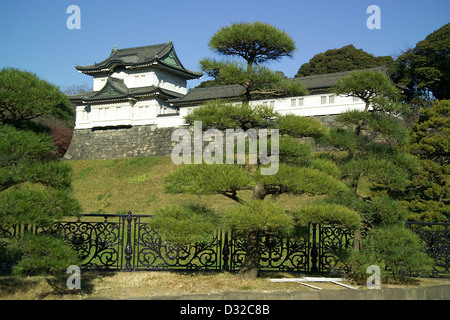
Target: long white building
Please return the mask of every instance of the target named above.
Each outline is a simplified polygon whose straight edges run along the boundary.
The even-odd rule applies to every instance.
[[[113,49],[109,57],[101,62],[86,66],[76,66],[77,71],[93,77],[93,91],[68,97],[76,106],[76,121],[75,130],[79,129],[114,128],[152,125],[158,128],[177,127],[184,125],[184,116],[192,110],[200,106],[206,101],[216,99],[239,101],[244,89],[239,85],[229,85],[205,88],[195,88],[187,91],[187,80],[202,78],[202,73],[188,70],[182,64],[175,51],[173,44],[169,43],[124,49]],[[308,89],[309,95],[255,100],[250,104],[264,104],[272,106],[274,110],[282,114],[290,113],[303,116],[317,116],[338,114],[351,109],[364,109],[364,103],[357,98],[340,96],[331,93],[331,89],[339,79],[350,72],[341,72],[291,79],[300,82]],[[373,68],[386,73],[385,67]]]

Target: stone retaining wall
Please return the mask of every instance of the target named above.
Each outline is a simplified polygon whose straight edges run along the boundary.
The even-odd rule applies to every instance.
[[[65,160],[84,160],[105,159],[126,158],[144,156],[161,156],[170,155],[172,147],[171,135],[174,128],[157,128],[154,126],[137,126],[135,127],[99,130],[83,129],[74,131],[71,143],[64,157]]]
[[[107,159],[155,156],[166,156],[170,155],[172,149],[176,142],[171,142],[171,134],[176,128],[158,128],[154,125],[145,125],[143,126],[117,128],[107,128],[94,130],[88,129],[78,129],[74,131],[70,145],[64,157],[65,160],[84,160]],[[334,115],[315,117],[327,126],[337,126]],[[310,141],[316,151],[322,150],[320,146],[314,144],[313,140],[305,138],[305,141]]]

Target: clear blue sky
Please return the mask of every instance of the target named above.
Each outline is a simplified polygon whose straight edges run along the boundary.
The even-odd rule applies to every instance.
[[[287,77],[293,77],[301,65],[307,62],[317,53],[351,44],[376,56],[385,55],[394,55],[424,39],[428,34],[450,22],[450,0],[416,1],[388,0],[317,0],[313,1],[297,0],[235,0],[219,1],[187,0],[158,1],[148,0],[107,1],[99,0],[22,0],[8,1],[2,0],[0,7],[0,68],[13,67],[34,72],[44,79],[63,88],[71,85],[92,84],[91,76],[76,73],[75,65],[87,65],[101,61],[108,57],[115,44],[117,49],[169,42],[171,38],[179,57],[186,68],[199,72],[199,60],[205,57],[216,57],[207,46],[210,37],[220,28],[234,22],[257,21],[269,23],[287,32],[294,40],[298,49],[295,53],[293,59],[285,58],[279,62],[268,65],[271,69],[283,71]],[[65,24],[70,15],[65,12],[70,5],[79,5],[81,12],[81,30],[69,30]],[[369,30],[365,24],[370,15],[365,12],[370,5],[378,5],[381,10],[381,29]],[[189,81],[190,88],[196,86],[200,81]]]

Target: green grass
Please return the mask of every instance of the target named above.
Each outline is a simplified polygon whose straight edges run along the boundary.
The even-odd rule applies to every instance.
[[[169,157],[142,157],[125,159],[68,161],[73,169],[72,183],[75,195],[83,207],[83,213],[124,213],[131,211],[135,214],[151,214],[156,210],[165,206],[174,205],[190,202],[207,204],[214,208],[222,208],[234,205],[233,201],[219,195],[207,196],[197,196],[181,194],[168,194],[164,192],[163,180],[166,175],[176,168]]]
[[[204,204],[213,209],[220,211],[237,204],[235,202],[221,195],[211,195],[199,196],[184,194],[167,194],[164,190],[163,180],[165,176],[176,168],[169,157],[139,157],[135,158],[103,160],[87,160],[67,161],[73,168],[72,183],[76,197],[82,205],[83,213],[106,213],[111,214],[131,212],[135,214],[151,214],[162,207],[190,203]],[[283,205],[286,209],[295,208],[300,203],[312,200],[307,196],[279,195],[275,200]],[[251,199],[252,191],[243,191],[238,194],[242,199]]]

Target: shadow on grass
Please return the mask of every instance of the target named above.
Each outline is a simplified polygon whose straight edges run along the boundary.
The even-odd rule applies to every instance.
[[[14,275],[7,271],[3,270],[0,274],[0,299],[36,299],[40,300],[45,299],[69,299],[92,294],[95,287],[95,280],[99,278],[111,277],[117,272],[109,271],[103,271],[99,272],[91,271],[81,271],[81,289],[69,289],[67,286],[67,281],[71,274],[53,275],[24,276]]]

